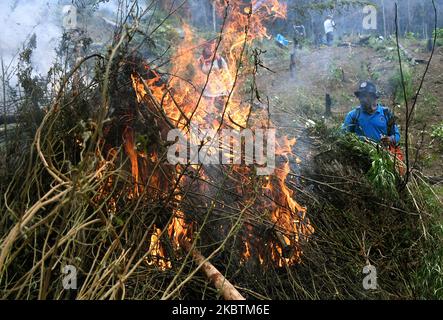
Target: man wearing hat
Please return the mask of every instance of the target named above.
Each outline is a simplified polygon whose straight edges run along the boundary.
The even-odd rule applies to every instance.
[[[375,142],[383,145],[390,149],[396,149],[400,141],[400,134],[398,126],[395,121],[395,118],[389,109],[376,102],[379,96],[375,85],[369,81],[365,81],[359,85],[358,89],[355,93],[356,97],[360,100],[360,106],[348,113],[342,127],[345,131],[354,133],[361,137],[364,137]]]

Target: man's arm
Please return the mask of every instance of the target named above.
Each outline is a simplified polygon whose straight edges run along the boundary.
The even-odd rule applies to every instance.
[[[388,134],[390,134],[386,143],[390,143],[395,145],[399,145],[401,137],[399,128],[396,122],[396,118],[388,108],[384,108],[384,112],[386,117],[387,117]]]
[[[399,128],[397,124],[395,124],[394,127],[394,134],[391,136],[390,137],[391,142],[397,145],[400,143],[400,139],[401,139]]]
[[[355,115],[355,110],[350,111],[345,118],[344,122],[342,125],[342,130],[346,132],[351,132],[355,133],[355,128],[356,126],[353,119],[354,119]]]

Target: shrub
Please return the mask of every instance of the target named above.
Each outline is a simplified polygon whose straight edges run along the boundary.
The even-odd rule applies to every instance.
[[[391,82],[394,89],[395,95],[395,102],[401,104],[405,102],[405,97],[408,101],[413,97],[415,93],[413,81],[413,74],[410,68],[404,65],[403,70],[404,87],[403,89],[402,79],[401,75],[400,70],[392,77]],[[406,97],[404,96],[406,92]]]
[[[432,127],[431,137],[437,140],[441,143],[443,143],[443,122],[439,124]]]
[[[437,44],[435,45],[439,46],[443,46],[443,28],[438,28],[436,33],[437,35]],[[433,37],[435,37],[435,30],[433,33]]]

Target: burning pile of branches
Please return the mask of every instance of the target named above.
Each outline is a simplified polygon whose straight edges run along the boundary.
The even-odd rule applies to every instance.
[[[5,195],[5,207],[10,214],[2,219],[3,237],[0,258],[0,269],[5,297],[21,297],[25,294],[41,298],[59,296],[62,281],[55,287],[49,283],[63,276],[52,271],[65,265],[74,265],[84,276],[76,298],[125,298],[127,279],[142,268],[160,271],[167,277],[174,271],[174,276],[166,287],[161,286],[162,298],[178,297],[183,286],[202,268],[215,285],[217,292],[227,298],[242,298],[230,283],[220,279],[221,273],[208,260],[215,261],[219,268],[246,266],[255,270],[293,266],[302,260],[303,245],[314,232],[304,207],[296,202],[293,191],[286,184],[295,139],[277,136],[263,104],[254,104],[254,91],[246,98],[246,81],[254,77],[260,62],[257,57],[251,64],[252,42],[268,35],[263,23],[276,16],[285,16],[284,8],[277,1],[257,2],[244,7],[241,1],[220,2],[216,5],[223,21],[218,37],[209,41],[198,38],[189,26],[183,25],[184,37],[171,60],[170,72],[162,72],[136,53],[130,43],[134,30],[115,36],[116,42],[106,58],[95,55],[83,59],[61,83],[59,92],[38,128],[30,154],[24,155],[29,166],[25,175],[16,175]],[[177,131],[197,147],[198,156],[217,153],[231,160],[223,165],[195,163],[189,160],[183,163],[169,163],[168,152],[174,143],[167,138],[172,129]],[[218,74],[226,92],[221,99],[204,97],[204,91],[214,83],[212,72],[200,72],[197,51],[202,46],[211,46],[211,64],[221,55],[226,57],[226,70]],[[239,141],[240,151],[232,149],[229,141],[221,143],[218,133],[228,129],[241,136],[241,130],[262,130],[266,134]],[[60,120],[73,116],[71,105],[90,103],[91,118],[79,120],[75,127],[65,128]],[[103,72],[88,85],[82,84],[76,76],[84,61],[97,59],[97,69]],[[259,140],[263,143],[267,136],[267,163],[257,148]],[[40,253],[33,262],[26,258],[30,248]],[[16,266],[18,258],[29,262],[30,266]],[[18,196],[13,191],[21,184],[26,186]],[[30,289],[36,279],[40,279],[37,291]],[[242,155],[241,146],[256,152]],[[181,280],[187,268],[189,276]],[[277,154],[277,161],[268,161]],[[265,169],[269,175],[258,174]],[[19,288],[30,288],[28,293]],[[18,269],[11,274],[11,267]],[[206,133],[202,138],[202,127]],[[198,267],[189,269],[195,263]]]
[[[282,135],[271,121],[268,106],[260,99],[254,80],[261,63],[259,52],[253,48],[253,41],[267,37],[266,22],[285,15],[285,8],[277,1],[253,1],[248,6],[239,1],[215,1],[221,21],[220,32],[212,39],[202,39],[189,25],[183,24],[184,36],[176,47],[167,68],[141,56],[132,41],[145,11],[132,27],[120,28],[106,57],[94,55],[82,59],[71,72],[58,83],[58,90],[36,131],[33,144],[14,153],[15,175],[6,188],[0,205],[4,214],[0,219],[0,290],[2,298],[151,299],[237,299],[250,298],[259,299],[405,297],[412,291],[399,266],[411,271],[415,259],[399,259],[395,254],[405,254],[412,240],[401,237],[398,229],[390,235],[388,225],[408,226],[416,222],[416,216],[406,215],[402,221],[396,213],[412,213],[411,202],[425,208],[425,201],[405,200],[400,208],[373,200],[370,188],[362,180],[361,170],[346,162],[349,157],[342,157],[343,166],[337,170],[330,158],[315,160],[316,169],[295,180],[314,185],[315,194],[294,191],[301,186],[294,183],[292,166],[299,160],[292,151],[299,145],[295,138]],[[384,291],[372,293],[361,288],[361,267],[374,260],[387,268],[383,279],[396,275]],[[95,78],[81,81],[78,75],[84,63],[96,62]],[[66,282],[66,276],[75,269],[76,283]],[[367,198],[377,204],[376,209],[364,209]],[[354,194],[357,190],[368,193],[345,200],[344,195]],[[371,220],[369,214],[380,209],[380,219]],[[386,253],[391,244],[400,247],[390,255]],[[209,57],[200,58],[202,48],[208,48]],[[223,95],[214,97],[208,93],[223,90]],[[420,236],[412,227],[414,239]]]
[[[130,161],[134,187],[129,198],[152,200],[152,196],[160,197],[168,211],[160,216],[150,231],[149,262],[163,269],[172,268],[173,258],[181,256],[180,249],[190,252],[191,245],[198,240],[210,256],[228,244],[238,253],[237,265],[254,259],[253,264],[277,267],[290,266],[300,261],[302,252],[301,244],[314,232],[306,215],[306,210],[293,199],[293,191],[288,188],[285,181],[289,172],[289,160],[295,140],[289,140],[285,137],[278,140],[276,154],[285,159],[274,168],[275,174],[261,178],[252,166],[241,165],[241,155],[231,153],[230,145],[218,145],[218,133],[225,128],[238,131],[251,127],[248,121],[256,115],[251,102],[244,102],[240,90],[244,81],[254,73],[254,66],[248,65],[246,52],[254,38],[266,36],[266,30],[263,26],[264,16],[273,12],[284,15],[283,8],[273,5],[260,12],[258,6],[251,11],[234,1],[232,5],[219,5],[220,11],[224,13],[224,20],[219,41],[209,43],[195,37],[190,27],[184,26],[184,38],[173,58],[172,76],[165,78],[150,65],[136,60],[119,72],[119,77],[130,77],[137,100],[137,106],[131,101],[122,116],[133,119],[133,123],[122,124],[124,150]],[[239,156],[239,161],[223,167],[215,165],[186,163],[173,166],[166,164],[167,151],[161,150],[170,129],[176,129],[198,148],[198,157],[202,156],[201,149],[205,148],[205,152],[226,153],[230,156]],[[219,51],[227,53],[230,68],[214,76],[221,77],[227,95],[221,103],[214,98],[207,98],[202,95],[206,87],[211,87],[215,81],[210,71],[207,76],[200,71],[194,48],[196,43],[210,48],[212,62],[218,59]],[[139,150],[134,144],[136,131],[133,125],[137,113],[141,116],[146,127],[154,125],[154,130],[149,130],[149,149]],[[206,128],[206,134],[193,135],[192,128]],[[270,130],[269,119],[260,123]]]

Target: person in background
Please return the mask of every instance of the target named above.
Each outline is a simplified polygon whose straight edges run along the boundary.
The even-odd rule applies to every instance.
[[[328,15],[326,18],[326,20],[324,22],[324,28],[326,36],[326,41],[328,46],[332,46],[334,38],[334,32],[336,28],[336,25],[334,20],[333,19],[332,15]]]
[[[233,83],[230,71],[227,62],[222,56],[215,52],[215,46],[213,42],[206,43],[203,48],[202,53],[198,60],[201,72],[206,76],[202,85],[207,84],[203,91],[202,96],[209,101],[209,105],[214,106],[217,110],[218,113],[222,113],[226,100],[233,88]],[[208,114],[213,113],[209,109]]]
[[[294,79],[296,74],[296,64],[297,50],[302,48],[302,44],[301,42],[305,36],[305,27],[302,25],[299,26],[293,25],[294,34],[293,41],[293,47],[290,56],[290,70],[291,78]]]

